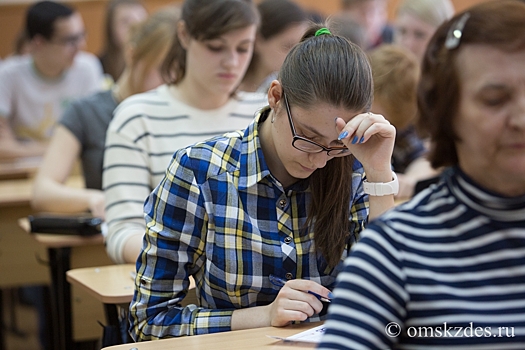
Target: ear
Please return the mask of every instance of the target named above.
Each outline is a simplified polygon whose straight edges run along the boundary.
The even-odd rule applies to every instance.
[[[47,41],[42,35],[38,34],[36,34],[30,41],[30,45],[33,50],[37,50],[43,46]]]
[[[278,105],[282,98],[282,92],[283,92],[281,84],[278,80],[273,80],[268,90],[268,99],[269,105],[271,109],[277,109]]]
[[[189,45],[190,40],[191,38],[186,25],[185,21],[181,20],[177,23],[177,36],[180,43],[182,47],[186,50]]]

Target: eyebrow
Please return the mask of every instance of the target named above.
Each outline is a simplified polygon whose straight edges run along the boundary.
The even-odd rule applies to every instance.
[[[319,131],[315,128],[311,126],[303,124],[299,120],[299,125],[302,130],[305,129],[311,132],[312,133],[316,134],[316,136],[317,136],[324,139],[328,139],[329,138],[325,136]],[[294,122],[297,126],[297,122],[295,120]],[[332,140],[331,142],[332,142],[336,140]]]
[[[204,39],[204,41],[210,41],[217,40],[222,42],[223,43],[227,43],[227,40],[225,39],[221,36],[219,36],[219,37],[207,39]],[[245,39],[239,43],[239,45],[248,44],[246,43],[250,44],[254,42],[254,40],[250,39]]]

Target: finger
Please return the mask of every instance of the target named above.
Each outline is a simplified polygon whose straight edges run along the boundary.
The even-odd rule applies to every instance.
[[[363,143],[369,140],[372,136],[376,135],[385,138],[395,138],[395,127],[389,124],[378,123],[374,123],[364,130],[360,138],[358,143]]]
[[[311,280],[301,279],[295,279],[287,282],[286,286],[290,288],[291,288],[305,292],[312,291],[323,296],[327,297],[329,292],[331,291],[327,288],[316,282]]]
[[[321,301],[314,295],[307,293],[309,289],[303,290],[299,290],[288,287],[289,282],[287,282],[287,285],[280,290],[279,295],[283,298],[282,302],[287,303],[279,305],[285,305],[288,309],[288,302],[292,303],[292,305],[297,305],[294,303],[302,303],[303,308],[300,309],[311,316],[314,313],[318,313],[322,311],[323,305]],[[308,309],[304,309],[305,305],[308,305],[309,308],[312,309],[312,314],[309,314]],[[328,294],[328,292],[323,291],[323,293]],[[323,289],[325,287],[319,286]]]
[[[369,112],[367,113],[361,113],[352,118],[349,122],[345,124],[344,120],[340,118],[336,118],[336,128],[339,133],[338,139],[343,141],[348,147],[348,143],[356,144],[360,142],[365,131],[367,127],[374,123],[381,123],[390,124],[383,116],[379,114],[374,114]]]
[[[308,315],[299,311],[292,310],[280,309],[271,321],[271,325],[279,327],[288,325],[295,321],[305,321],[308,317]]]
[[[357,116],[348,123],[351,127],[355,129],[354,134],[350,134],[348,138],[348,142],[352,144],[359,144],[365,142],[371,136],[375,133],[376,129],[379,131],[383,129],[372,128],[372,132],[367,132],[373,125],[388,126],[392,125],[383,116],[378,114],[367,113]],[[383,134],[386,138],[389,133],[392,134],[389,136],[395,136],[395,131],[394,134],[388,131]],[[388,128],[384,130],[389,130]]]

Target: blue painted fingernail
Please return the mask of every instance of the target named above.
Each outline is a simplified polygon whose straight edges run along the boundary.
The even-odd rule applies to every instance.
[[[341,140],[347,137],[348,135],[348,131],[344,130],[346,131],[344,131],[338,136],[338,140]]]
[[[356,144],[357,143],[359,139],[358,140],[358,136],[354,136],[354,138],[353,138],[351,143],[354,144]]]
[[[328,293],[328,298],[331,299],[335,298],[334,297],[334,294],[331,292]]]
[[[363,137],[365,136],[362,136],[359,142],[359,143],[363,143],[365,138]]]

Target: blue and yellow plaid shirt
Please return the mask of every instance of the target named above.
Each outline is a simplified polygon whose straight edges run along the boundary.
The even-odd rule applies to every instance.
[[[286,190],[269,171],[259,142],[258,125],[267,115],[263,110],[244,132],[235,132],[190,146],[175,153],[164,178],[147,199],[145,205],[146,232],[142,252],[137,261],[136,290],[130,308],[131,332],[136,341],[168,337],[230,331],[231,315],[236,309],[270,304],[280,291],[269,282],[269,274],[283,277],[309,279],[332,289],[342,264],[328,269],[325,259],[315,251],[314,232],[303,229],[311,194],[308,187],[308,179],[299,181]],[[366,223],[368,215],[368,196],[364,194],[362,184],[364,177],[362,165],[356,161],[354,166],[351,217],[349,223],[354,242]],[[190,274],[195,277],[198,305],[180,306],[188,291]],[[321,319],[316,314],[308,320],[315,321]],[[346,249],[340,261],[346,257]]]

